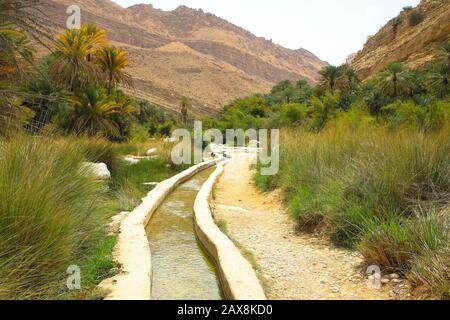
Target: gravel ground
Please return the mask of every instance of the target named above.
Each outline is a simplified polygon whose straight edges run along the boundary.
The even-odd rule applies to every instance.
[[[277,193],[262,194],[257,191],[251,182],[252,173],[248,164],[247,155],[242,154],[226,165],[225,170],[215,189],[212,206],[216,220],[225,222],[228,234],[255,257],[260,269],[267,295],[269,299],[321,299],[336,299],[340,300],[357,299],[394,299],[399,298],[396,288],[391,284],[386,284],[380,289],[372,289],[367,286],[367,277],[361,272],[362,258],[358,253],[336,248],[327,242],[307,235],[297,235],[294,230],[293,224],[288,217]],[[398,279],[395,287],[402,286],[402,281]]]

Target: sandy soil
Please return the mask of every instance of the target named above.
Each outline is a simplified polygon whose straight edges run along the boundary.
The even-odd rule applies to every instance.
[[[254,255],[259,265],[268,298],[273,299],[390,299],[395,298],[395,293],[389,285],[384,286],[380,290],[368,288],[366,276],[361,272],[362,257],[357,253],[332,247],[328,242],[305,235],[297,235],[294,230],[294,225],[289,219],[277,193],[262,194],[257,191],[251,182],[252,173],[245,155],[241,155],[226,165],[225,170],[216,187],[212,206],[216,220],[226,222],[227,231],[231,238],[239,243]]]

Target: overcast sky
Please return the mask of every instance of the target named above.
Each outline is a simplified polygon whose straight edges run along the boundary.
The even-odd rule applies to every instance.
[[[341,64],[348,55],[361,49],[368,36],[376,33],[386,22],[394,17],[406,6],[415,6],[421,1],[417,0],[112,0],[123,7],[127,7],[139,3],[151,3],[156,8],[167,10],[172,10],[182,4],[192,8],[200,8],[223,18],[253,33],[258,36],[262,36],[290,49],[304,48],[312,52],[322,59],[332,64]]]

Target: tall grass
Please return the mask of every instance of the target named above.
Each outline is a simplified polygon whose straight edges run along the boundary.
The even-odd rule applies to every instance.
[[[131,166],[120,159],[121,146],[112,143],[100,138],[75,136],[59,137],[52,136],[35,137],[19,134],[9,139],[0,138],[0,299],[82,299],[102,296],[93,289],[99,282],[110,275],[110,269],[116,265],[112,259],[112,251],[116,240],[114,236],[108,236],[105,227],[110,217],[124,210],[131,210],[138,205],[142,197],[150,189],[142,183],[163,180],[182,170],[183,166],[169,167],[164,158],[145,160]],[[106,163],[112,174],[111,181],[98,181],[81,164],[86,161]],[[66,287],[67,269],[72,263],[81,267],[82,290],[69,292]],[[162,150],[163,155],[168,150]]]
[[[21,298],[41,298],[58,297],[64,290],[67,267],[76,262],[87,249],[95,242],[96,218],[100,210],[99,205],[105,192],[104,186],[92,178],[89,173],[81,170],[81,164],[85,159],[85,147],[68,141],[55,143],[47,138],[37,138],[20,135],[9,141],[0,140],[0,298],[10,299]]]
[[[426,133],[412,129],[391,129],[356,119],[341,118],[316,134],[299,129],[283,130],[281,138],[281,159],[279,175],[272,177],[255,177],[257,184],[263,189],[278,187],[284,189],[290,212],[301,230],[319,232],[331,237],[337,244],[359,249],[369,263],[407,274],[414,271],[417,286],[427,286],[428,291],[444,297],[442,286],[438,290],[434,282],[428,283],[419,275],[422,269],[430,271],[430,260],[448,254],[450,240],[448,208],[450,203],[450,127],[445,125],[440,131]],[[440,257],[438,268],[449,268],[449,256]],[[435,274],[445,273],[445,269],[438,269]]]

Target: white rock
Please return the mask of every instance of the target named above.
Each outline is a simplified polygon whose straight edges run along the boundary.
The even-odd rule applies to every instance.
[[[102,179],[109,179],[111,178],[111,174],[107,167],[108,166],[104,163],[100,163],[84,162],[82,167],[85,169],[90,170],[95,177]]]
[[[398,279],[401,277],[398,275],[399,274],[393,273],[389,275],[390,279]]]
[[[178,139],[176,138],[168,138],[168,137],[164,139],[164,142],[175,143],[173,142],[178,142]]]
[[[135,164],[139,163],[140,160],[135,158],[131,156],[126,156],[122,159],[126,162],[130,164]]]
[[[157,149],[155,148],[151,148],[147,150],[146,154],[149,156],[155,155],[157,153]]]

